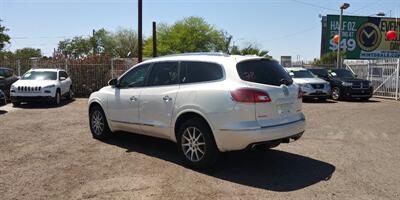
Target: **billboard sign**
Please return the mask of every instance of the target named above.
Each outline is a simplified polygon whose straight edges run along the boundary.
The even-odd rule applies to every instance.
[[[340,44],[341,50],[346,51],[346,59],[377,59],[400,58],[400,19],[390,18],[371,17],[351,16],[343,16],[342,37]],[[337,51],[338,45],[333,40],[334,35],[338,34],[339,22],[339,15],[327,15],[326,20],[323,20],[322,53],[323,54],[334,51]],[[396,31],[397,33],[397,38],[391,41],[386,38],[386,33],[391,30]]]

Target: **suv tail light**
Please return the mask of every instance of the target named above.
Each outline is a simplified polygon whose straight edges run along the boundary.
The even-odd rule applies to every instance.
[[[236,89],[238,90],[231,91],[231,95],[234,101],[244,103],[264,103],[271,102],[271,100],[268,93],[266,92],[254,89]]]
[[[301,99],[303,96],[303,92],[301,88],[302,87],[299,87],[298,94],[298,99]]]

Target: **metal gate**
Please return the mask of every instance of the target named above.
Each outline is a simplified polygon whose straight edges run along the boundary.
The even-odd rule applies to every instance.
[[[392,98],[398,100],[400,99],[400,90],[399,92],[400,85],[399,80],[400,78],[399,73],[400,63],[400,59],[395,59],[397,60],[391,59],[393,60],[385,60],[363,61],[346,61],[346,68],[350,70],[354,73],[360,78],[370,80],[374,88],[374,95],[376,96]]]

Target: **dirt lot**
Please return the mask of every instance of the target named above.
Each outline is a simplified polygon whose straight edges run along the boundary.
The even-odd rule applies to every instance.
[[[0,199],[267,199],[400,199],[400,102],[378,99],[365,103],[355,102],[305,103],[303,107],[308,121],[306,132],[302,139],[290,144],[284,144],[275,149],[261,153],[237,152],[223,154],[215,170],[211,172],[198,172],[184,167],[176,151],[175,145],[171,142],[132,134],[120,133],[106,143],[92,139],[89,131],[86,110],[86,99],[78,99],[56,108],[38,105],[13,108],[9,105],[0,108]]]

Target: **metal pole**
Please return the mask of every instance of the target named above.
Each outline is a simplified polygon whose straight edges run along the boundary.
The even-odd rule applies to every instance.
[[[20,61],[18,58],[17,62],[17,66],[18,76],[21,76],[21,68]]]
[[[338,43],[337,56],[337,68],[339,68],[340,56],[340,48],[341,38],[342,40],[341,36],[342,22],[343,9],[341,7],[341,10],[339,20],[339,25],[338,29],[339,39]]]
[[[65,69],[67,73],[68,71],[68,61],[69,60],[65,59]]]
[[[111,61],[111,79],[114,79],[114,58],[112,58]]]
[[[143,48],[142,35],[142,0],[138,0],[138,63],[141,63],[142,61],[142,52]]]
[[[157,38],[156,34],[157,36],[156,27],[156,22],[154,21],[152,22],[153,28],[153,57],[157,57]]]
[[[396,83],[396,95],[395,99],[398,100],[399,100],[399,89],[400,85],[399,84],[400,68],[400,58],[398,59],[397,68]]]

